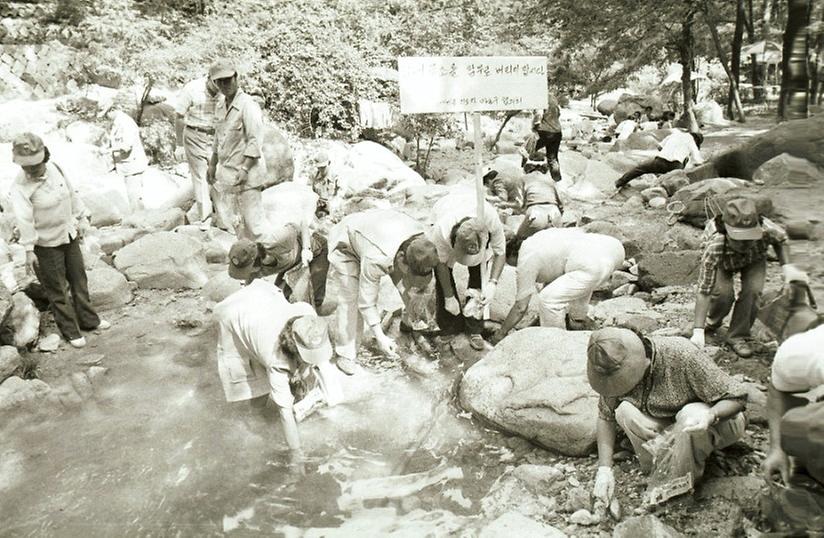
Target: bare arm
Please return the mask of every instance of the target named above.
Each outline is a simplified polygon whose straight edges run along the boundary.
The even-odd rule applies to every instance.
[[[301,451],[301,446],[300,439],[296,422],[292,406],[287,407],[278,407],[280,418],[287,444],[292,451]]]
[[[492,260],[492,266],[491,271],[490,278],[497,281],[501,275],[506,261],[506,257],[504,253],[499,255],[495,255]]]
[[[501,335],[505,335],[517,325],[522,320],[528,309],[530,300],[530,297],[526,297],[515,302],[509,312],[500,329]]]
[[[710,295],[702,293],[698,293],[696,297],[694,316],[694,328],[704,328],[705,325],[711,299]]]
[[[599,417],[596,428],[596,438],[598,454],[599,466],[608,467],[612,467],[613,463],[614,444],[616,433],[616,424]]]
[[[451,284],[449,267],[443,263],[439,263],[435,270],[437,282],[441,289],[445,298],[450,298],[455,296],[455,291]]]
[[[716,402],[711,408],[711,410],[719,420],[727,419],[732,417],[743,411],[745,406],[742,401],[733,399],[727,399]]]
[[[184,143],[183,136],[184,126],[185,128],[184,120],[184,116],[180,113],[176,114],[175,123],[176,147],[182,147]]]

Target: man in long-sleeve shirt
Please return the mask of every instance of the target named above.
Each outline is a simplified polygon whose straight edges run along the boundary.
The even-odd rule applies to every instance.
[[[329,275],[326,288],[326,300],[337,299],[337,326],[335,346],[337,354],[344,360],[353,361],[356,357],[358,336],[364,319],[373,332],[382,351],[391,357],[396,354],[396,343],[383,333],[378,303],[381,279],[388,275],[398,289],[423,288],[430,282],[438,260],[435,246],[424,235],[424,228],[419,222],[405,214],[393,209],[374,209],[349,215],[331,229],[328,238]],[[339,358],[338,365],[345,369]]]
[[[262,154],[263,134],[263,116],[260,108],[253,98],[238,88],[237,71],[230,62],[223,60],[215,63],[210,69],[209,76],[223,95],[216,109],[217,122],[213,152],[206,178],[215,188],[215,206],[223,226],[233,230],[239,238],[244,237],[257,241],[265,231],[266,225],[261,192],[267,172]]]
[[[660,143],[658,153],[654,159],[642,163],[626,173],[616,181],[615,185],[619,190],[634,179],[649,173],[658,175],[667,173],[673,170],[685,168],[687,164],[698,165],[704,162],[700,152],[700,148],[703,142],[703,135],[699,133],[689,133],[679,130],[675,130]]]

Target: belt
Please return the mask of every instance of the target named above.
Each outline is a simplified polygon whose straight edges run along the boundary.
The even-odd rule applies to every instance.
[[[189,125],[187,123],[186,128],[199,132],[207,134],[212,135],[216,132],[214,128],[208,128]]]

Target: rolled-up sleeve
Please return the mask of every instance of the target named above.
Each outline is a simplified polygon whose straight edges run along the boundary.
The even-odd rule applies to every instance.
[[[453,249],[448,240],[441,232],[440,225],[436,222],[430,229],[428,233],[429,238],[433,243],[435,245],[438,256],[440,262],[445,264],[450,267],[454,266],[454,261],[452,257]]]
[[[485,223],[490,234],[490,247],[494,255],[498,256],[505,255],[506,251],[506,243],[503,225],[496,211],[491,206],[485,207]]]
[[[250,97],[243,107],[242,118],[246,139],[246,144],[243,153],[244,157],[249,157],[257,159],[261,157],[261,150],[263,142],[263,122],[262,113],[258,105]]]
[[[38,237],[35,226],[33,205],[30,199],[18,184],[14,184],[11,189],[10,196],[12,208],[20,236],[19,243],[24,246],[27,251],[33,251]]]
[[[701,154],[699,149],[693,139],[692,141],[691,139],[689,147],[691,162],[695,165],[703,164],[704,160]]]
[[[704,295],[711,295],[716,279],[716,273],[721,259],[723,244],[719,244],[718,239],[715,239],[708,244],[703,254],[699,268],[699,273],[697,285],[697,293]]]

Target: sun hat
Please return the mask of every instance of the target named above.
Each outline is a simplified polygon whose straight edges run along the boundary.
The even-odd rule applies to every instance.
[[[727,202],[723,212],[723,220],[727,235],[730,239],[743,241],[750,240],[757,240],[762,238],[764,233],[759,221],[759,215],[756,205],[752,200],[745,198],[737,198]]]
[[[330,164],[330,160],[328,154],[324,151],[321,150],[315,155],[314,159],[316,166],[321,167],[325,167]]]
[[[468,218],[458,224],[455,236],[454,246],[462,250],[466,250],[464,247],[467,243],[476,242],[481,250],[484,247],[482,239],[486,231],[485,227],[475,218]]]
[[[587,350],[587,374],[589,382],[593,389],[601,395],[607,397],[616,397],[626,394],[642,380],[650,362],[646,355],[642,340],[634,333],[627,329],[612,327],[607,327],[593,332],[590,337]]]
[[[230,277],[240,280],[247,280],[252,274],[254,270],[254,265],[257,255],[257,247],[255,243],[247,239],[240,239],[231,246],[229,253],[229,266],[228,270]]]
[[[305,315],[295,320],[292,324],[292,331],[296,347],[301,358],[305,362],[312,365],[316,365],[330,360],[332,356],[332,348],[328,332],[328,326],[324,320],[315,315]]]
[[[29,132],[18,135],[13,141],[12,147],[13,157],[13,162],[20,166],[34,166],[42,163],[45,157],[45,147],[43,141],[38,135]]]
[[[209,79],[213,81],[224,78],[232,77],[237,74],[237,70],[232,62],[226,59],[220,59],[211,65],[209,72]]]

